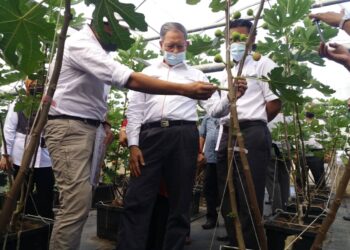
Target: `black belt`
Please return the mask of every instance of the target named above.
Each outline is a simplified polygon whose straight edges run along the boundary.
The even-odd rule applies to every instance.
[[[266,126],[267,124],[267,123],[261,120],[252,120],[250,121],[243,121],[239,122],[239,125],[240,129],[243,129],[254,126]],[[224,125],[223,127],[223,131],[227,133],[229,130],[229,126]]]
[[[196,123],[195,121],[177,120],[161,120],[159,121],[146,123],[141,125],[141,130],[142,130],[150,128],[165,128],[174,126],[189,125],[196,125]]]
[[[80,121],[84,122],[84,123],[92,126],[97,127],[101,124],[101,121],[87,118],[83,118],[74,116],[66,115],[48,115],[48,120],[61,119],[77,120]]]

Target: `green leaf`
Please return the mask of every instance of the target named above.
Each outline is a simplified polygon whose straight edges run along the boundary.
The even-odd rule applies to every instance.
[[[198,4],[201,0],[186,0],[186,3],[190,5],[194,5]]]
[[[190,35],[189,37],[189,40],[191,40],[191,44],[188,46],[187,51],[187,52],[192,54],[193,56],[206,52],[208,52],[214,49],[217,53],[218,48],[219,50],[221,45],[220,40],[216,39],[212,40],[209,36],[206,35],[202,36],[198,34],[194,35]]]
[[[209,6],[212,10],[213,12],[224,11],[226,7],[226,0],[212,0]],[[239,0],[235,0],[231,1],[231,6],[237,3],[238,1]]]
[[[47,14],[47,8],[32,0],[3,0],[0,6],[0,49],[3,53],[3,59],[14,68],[27,74],[29,74],[36,71],[44,60],[44,55],[41,51],[42,45],[41,40],[52,41],[54,33],[55,27],[54,25],[47,22],[45,18]]]
[[[105,42],[111,42],[116,43],[119,49],[129,49],[134,41],[131,37],[131,35],[128,29],[120,25],[120,21],[114,16],[117,14],[129,25],[130,29],[134,30],[147,31],[147,26],[144,15],[140,13],[135,12],[135,6],[132,4],[127,4],[119,2],[119,0],[85,0],[86,5],[94,4],[95,8],[93,12],[93,23],[100,38]],[[106,17],[112,29],[112,36],[107,35],[103,30],[103,18]]]
[[[292,0],[294,1],[286,0],[278,0],[276,4],[275,4],[269,9],[265,9],[263,17],[265,22],[268,23],[269,27],[274,27],[276,30],[276,32],[280,31],[281,29],[289,26],[301,19],[308,13],[313,1],[311,0]]]

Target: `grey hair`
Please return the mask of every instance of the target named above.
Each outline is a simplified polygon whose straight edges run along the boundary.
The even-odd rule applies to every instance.
[[[164,24],[163,24],[160,31],[160,39],[163,40],[165,36],[168,31],[175,31],[173,30],[179,31],[184,34],[184,37],[186,41],[187,39],[187,31],[185,27],[181,24],[176,22],[168,22]]]

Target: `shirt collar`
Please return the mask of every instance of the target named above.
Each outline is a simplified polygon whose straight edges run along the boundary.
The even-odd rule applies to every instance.
[[[163,58],[160,62],[159,60],[158,67],[162,67],[170,69],[170,68],[173,69],[183,69],[188,70],[189,67],[187,63],[185,62],[180,63],[171,67],[168,64],[164,63]]]
[[[98,43],[99,43],[99,42],[96,37],[91,28],[89,25],[84,25],[82,29],[81,28],[81,32],[92,39]]]

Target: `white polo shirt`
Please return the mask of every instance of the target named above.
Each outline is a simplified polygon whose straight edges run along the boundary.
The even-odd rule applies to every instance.
[[[138,145],[139,141],[139,136],[141,125],[147,123],[162,120],[160,119],[175,120],[198,121],[197,110],[197,104],[201,105],[210,115],[213,112],[219,114],[229,109],[229,102],[227,96],[221,99],[216,91],[207,101],[199,101],[182,96],[176,95],[157,95],[147,94],[135,91],[129,91],[128,97],[129,101],[127,112],[126,112],[128,121],[127,128],[128,145]],[[191,83],[195,81],[209,82],[204,73],[184,63],[181,63],[171,67],[162,62],[158,62],[144,69],[143,73],[155,78],[184,84]]]
[[[133,71],[127,67],[114,60],[101,46],[89,26],[85,26],[82,30],[74,34],[66,40],[61,72],[53,99],[49,114],[52,115],[68,115],[99,120],[103,121],[107,108],[105,92],[105,84],[112,85],[120,88],[125,85]],[[53,66],[50,66],[50,70],[52,74]]]

